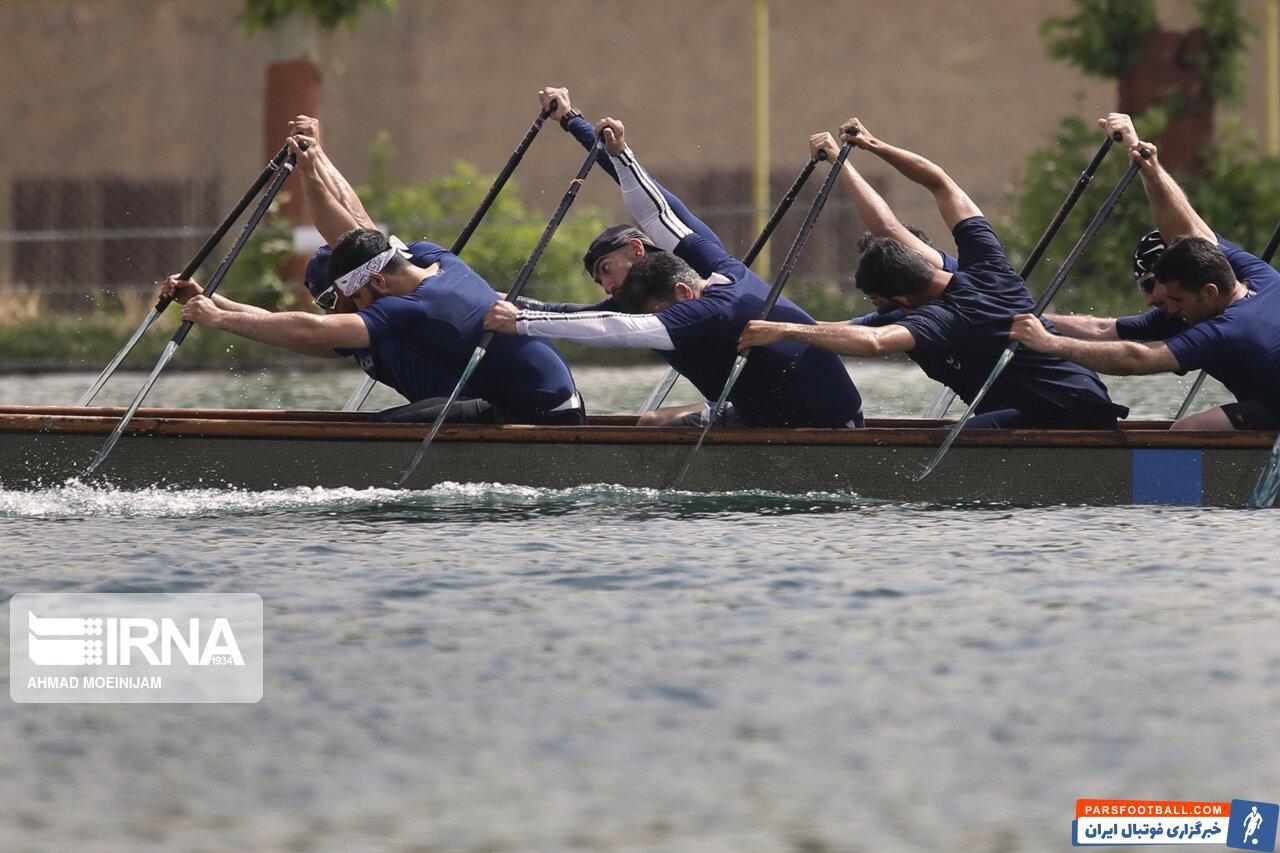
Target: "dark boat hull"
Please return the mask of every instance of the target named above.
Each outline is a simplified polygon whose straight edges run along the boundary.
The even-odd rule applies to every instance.
[[[1075,504],[1084,505],[1168,504],[1242,507],[1275,438],[1267,433],[1171,433],[1165,424],[1137,424],[1115,431],[977,431],[963,435],[940,468],[921,484],[912,475],[929,459],[945,433],[937,421],[880,421],[863,430],[717,430],[711,435],[681,487],[693,491],[836,492],[889,501],[1029,505]],[[144,409],[92,482],[123,487],[227,487],[261,490],[306,486],[366,488],[391,486],[425,434],[427,425],[380,424],[344,413]],[[598,418],[588,427],[446,426],[408,487],[424,489],[443,482],[490,483],[559,488],[596,483],[655,489],[668,488],[689,454],[698,430],[636,428],[628,418]],[[0,408],[0,487],[11,489],[47,488],[80,476],[117,420],[119,409]]]

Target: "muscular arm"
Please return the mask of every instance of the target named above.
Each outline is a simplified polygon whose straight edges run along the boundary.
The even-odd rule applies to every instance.
[[[875,139],[866,143],[866,147],[906,177],[932,193],[941,215],[949,229],[953,229],[960,222],[983,214],[979,208],[943,169],[922,156]]]
[[[1115,319],[1080,315],[1045,314],[1044,318],[1050,320],[1061,335],[1078,340],[1095,341],[1119,341]]]
[[[841,184],[851,196],[862,220],[869,231],[876,237],[890,237],[919,252],[932,265],[941,270],[943,263],[940,252],[918,238],[904,226],[887,203],[854,166],[846,161],[840,177]]]
[[[1015,316],[1010,333],[1010,338],[1033,350],[1057,356],[1102,373],[1114,375],[1142,375],[1178,371],[1181,367],[1169,347],[1163,341],[1086,341],[1050,334],[1037,317],[1029,314]]]
[[[317,143],[299,156],[299,171],[302,181],[304,199],[316,228],[330,245],[335,244],[344,233],[355,228],[372,228],[376,227],[352,187]]]
[[[855,326],[845,322],[827,322],[814,325],[783,323],[783,339],[814,346],[847,356],[868,357],[908,351],[915,347],[915,340],[911,332],[901,325],[893,324],[879,327]]]
[[[1099,372],[1114,375],[1144,375],[1167,372],[1175,372],[1180,369],[1177,360],[1164,342],[1111,341],[1083,341],[1055,336],[1054,340],[1061,342],[1051,352],[1056,355]]]
[[[1153,221],[1167,244],[1183,236],[1201,237],[1216,244],[1218,239],[1215,233],[1195,211],[1185,193],[1168,172],[1157,162],[1143,163],[1140,174],[1152,214]]]
[[[371,345],[365,322],[356,314],[319,315],[301,312],[253,312],[219,311],[210,322],[201,324],[259,342],[313,356],[335,356],[334,348],[362,348]]]

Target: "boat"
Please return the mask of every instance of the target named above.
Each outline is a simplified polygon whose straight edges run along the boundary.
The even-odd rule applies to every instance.
[[[1146,504],[1244,507],[1276,435],[1259,431],[1207,432],[1170,431],[1168,421],[1129,422],[1114,430],[984,430],[964,432],[937,471],[921,483],[913,479],[941,443],[950,421],[870,420],[866,429],[715,429],[679,488],[699,492],[847,493],[864,499],[914,503],[971,503],[1021,506]],[[267,490],[300,487],[387,487],[393,485],[427,432],[429,424],[379,423],[366,414],[326,411],[142,408],[112,454],[87,483],[130,489],[153,487]],[[600,484],[659,490],[670,488],[698,437],[698,428],[640,428],[631,416],[596,416],[586,426],[446,425],[406,487],[422,490],[444,482],[494,483],[553,488]],[[0,489],[25,490],[55,487],[79,478],[121,416],[122,408],[0,406]]]

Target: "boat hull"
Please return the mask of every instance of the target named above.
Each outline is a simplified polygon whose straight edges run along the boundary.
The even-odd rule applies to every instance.
[[[894,502],[1107,505],[1150,504],[1243,507],[1275,436],[1264,433],[1170,433],[1164,424],[1110,431],[976,431],[964,434],[938,470],[921,484],[913,479],[945,435],[939,422],[883,421],[863,430],[716,430],[700,452],[681,487],[691,491],[832,492]],[[340,413],[168,410],[144,410],[91,482],[131,489],[144,487],[274,489],[304,486],[368,488],[392,485],[426,433],[427,425],[379,424]],[[407,487],[421,490],[444,482],[491,483],[557,488],[599,483],[650,489],[669,488],[697,439],[697,429],[642,429],[623,418],[601,418],[588,427],[446,426]],[[119,416],[113,409],[0,408],[0,488],[29,489],[56,486],[81,475]]]

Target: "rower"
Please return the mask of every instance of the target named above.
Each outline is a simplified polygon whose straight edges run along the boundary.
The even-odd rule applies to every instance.
[[[1077,340],[1051,334],[1037,319],[1026,314],[1015,318],[1010,337],[1035,350],[1072,359],[1108,374],[1183,373],[1200,368],[1222,383],[1236,398],[1236,402],[1190,415],[1173,423],[1174,430],[1280,429],[1280,287],[1274,286],[1280,275],[1267,264],[1240,250],[1227,254],[1214,233],[1196,213],[1173,178],[1161,166],[1155,146],[1137,140],[1125,115],[1113,114],[1105,120],[1108,134],[1118,128],[1127,134],[1131,156],[1141,162],[1140,173],[1157,227],[1164,236],[1176,235],[1153,266],[1155,286],[1163,291],[1164,309],[1186,327],[1162,341]],[[1144,161],[1136,152],[1143,146],[1152,153]]]
[[[583,262],[610,295],[613,309],[570,313],[521,309],[509,303],[494,303],[485,322],[488,329],[504,333],[565,340],[596,347],[650,347],[691,382],[708,401],[716,399],[724,387],[737,354],[736,339],[748,321],[761,311],[771,288],[733,256],[704,224],[688,218],[670,203],[671,195],[660,190],[625,142],[625,129],[621,122],[608,117],[591,134],[601,133],[625,202],[641,227],[622,226],[607,230],[592,245]],[[785,343],[762,348],[752,356],[731,394],[721,425],[824,427],[861,426],[861,399],[841,360],[832,354],[800,344]],[[691,406],[662,408],[644,415],[642,425],[705,426],[712,410],[708,402]],[[787,298],[779,298],[771,315],[799,324],[815,321]]]
[[[352,348],[339,348],[333,351],[335,355],[354,358],[362,370],[371,378],[388,386],[404,397],[409,403],[378,412],[373,419],[388,422],[417,422],[433,420],[443,399],[449,397],[457,377],[443,370],[418,351],[398,340],[391,339],[376,347]],[[356,308],[351,299],[339,293],[328,284],[327,270],[332,248],[326,244],[322,246],[307,264],[303,282],[315,303],[325,314],[354,312]],[[477,398],[471,388],[455,403],[459,411],[459,420],[482,421],[490,407],[486,401]],[[393,236],[390,241],[406,259],[414,259],[410,249]]]
[[[1008,323],[1017,312],[1031,310],[1034,304],[1024,283],[1011,266],[995,232],[979,208],[944,170],[918,154],[881,142],[855,117],[841,126],[842,138],[881,157],[907,178],[929,189],[959,248],[956,271],[945,270],[936,252],[917,240],[906,240],[899,235],[874,237],[866,246],[856,273],[856,286],[870,297],[878,310],[903,312],[891,323],[875,327],[838,322],[809,326],[770,321],[750,322],[740,341],[743,347],[756,347],[782,341],[803,342],[845,355],[864,357],[904,352],[931,377],[946,385],[967,401],[972,400],[1008,344]],[[1104,385],[1092,371],[1059,358],[1019,351],[969,423],[970,428],[1110,428],[1128,410],[1111,402]]]
[[[357,312],[321,316],[304,312],[233,312],[202,296],[192,296],[183,309],[183,319],[260,342],[318,355],[327,350],[378,347],[391,339],[413,348],[456,381],[482,336],[484,311],[499,295],[457,256],[434,244],[419,242],[413,260],[406,260],[383,233],[375,229],[354,229],[338,239],[329,262],[327,278],[339,293],[353,299]],[[522,338],[496,340],[469,385],[490,406],[482,412],[453,407],[448,414],[451,421],[469,419],[502,423],[585,424],[585,412],[568,367],[560,353],[544,341]],[[446,401],[440,400],[434,414],[423,410],[422,417],[433,418]]]
[[[1154,341],[1170,338],[1187,328],[1185,320],[1168,312],[1164,304],[1164,290],[1155,279],[1154,268],[1166,245],[1166,236],[1173,240],[1185,234],[1179,233],[1164,234],[1158,229],[1143,236],[1135,248],[1133,259],[1133,276],[1149,309],[1136,315],[1114,318],[1069,314],[1044,314],[1056,327],[1059,334],[1083,340],[1121,340]],[[1185,194],[1174,182],[1170,196],[1147,193],[1154,220],[1174,223],[1167,227],[1189,227],[1202,236],[1210,235],[1229,262],[1234,276],[1254,292],[1268,287],[1280,279],[1280,274],[1271,265],[1212,231],[1195,212]],[[1130,144],[1137,138],[1130,116],[1120,113],[1112,113],[1097,122],[1108,133],[1120,131],[1123,143]],[[1158,216],[1155,209],[1171,206],[1186,207],[1188,213],[1175,220],[1163,208]]]

